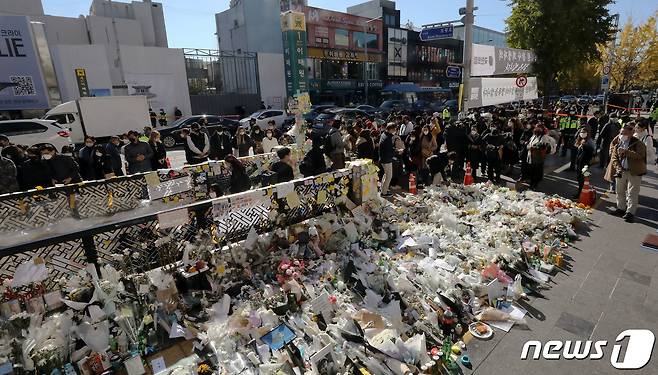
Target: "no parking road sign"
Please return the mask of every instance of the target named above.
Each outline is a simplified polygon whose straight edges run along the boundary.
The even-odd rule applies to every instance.
[[[522,88],[526,86],[528,82],[528,80],[526,76],[520,76],[518,77],[517,77],[515,82],[517,87]]]

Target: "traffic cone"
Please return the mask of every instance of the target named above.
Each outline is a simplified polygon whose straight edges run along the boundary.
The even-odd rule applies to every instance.
[[[409,175],[409,193],[414,195],[417,194],[416,179],[415,173],[411,172]]]
[[[464,178],[463,185],[470,185],[474,183],[474,180],[472,176],[472,171],[470,162],[471,161],[467,162],[466,170]]]
[[[584,183],[583,188],[580,194],[578,202],[582,204],[590,207],[594,205],[595,201],[595,192],[590,188],[589,177],[587,174],[584,178]]]

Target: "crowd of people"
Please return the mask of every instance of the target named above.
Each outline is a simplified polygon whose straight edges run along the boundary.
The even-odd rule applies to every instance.
[[[589,168],[596,155],[612,191],[617,191],[618,203],[616,213],[631,221],[636,211],[641,177],[645,173],[647,163],[656,163],[655,142],[652,131],[658,116],[632,118],[628,113],[593,111],[587,115],[583,108],[557,107],[554,113],[527,108],[513,111],[500,107],[484,113],[475,111],[458,120],[439,113],[412,116],[402,113],[392,113],[385,119],[370,118],[336,119],[328,129],[307,128],[307,137],[311,142],[311,147],[299,164],[301,175],[310,176],[345,167],[349,158],[371,159],[381,168],[381,195],[386,196],[405,185],[413,172],[419,186],[449,182],[461,183],[468,172],[476,180],[488,180],[498,184],[503,174],[518,182],[527,182],[531,189],[536,189],[543,178],[546,156],[559,152],[570,159],[569,170],[575,172],[578,186],[573,198],[579,198]],[[151,127],[145,127],[142,133],[132,131],[124,135],[111,137],[107,143],[100,144],[92,137],[86,137],[84,146],[77,151],[67,146],[59,152],[49,145],[38,148],[11,145],[7,137],[0,135],[1,158],[0,163],[0,193],[92,180],[169,168],[167,151],[161,141],[159,132]],[[293,141],[291,136],[281,132],[273,121],[263,130],[252,120],[248,127],[239,127],[234,133],[228,128],[208,131],[203,124],[195,123],[181,131],[187,164],[196,164],[211,160],[225,160],[232,169],[237,171],[231,191],[240,191],[247,188],[248,181],[240,180],[244,168],[238,158],[261,153],[276,151],[280,160],[271,167],[280,183],[294,178],[290,149],[283,147]]]

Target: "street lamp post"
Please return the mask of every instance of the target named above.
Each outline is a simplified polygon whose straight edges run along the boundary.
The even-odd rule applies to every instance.
[[[365,100],[364,104],[368,104],[368,75],[367,66],[369,62],[368,55],[368,49],[367,26],[370,22],[378,20],[382,18],[381,16],[368,20],[363,24],[364,44],[364,57],[365,59],[363,73],[364,71],[364,84]]]

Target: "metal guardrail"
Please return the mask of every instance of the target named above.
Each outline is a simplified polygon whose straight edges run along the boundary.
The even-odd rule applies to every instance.
[[[50,276],[44,285],[49,290],[62,276],[76,272],[90,263],[96,264],[113,263],[126,267],[132,272],[141,272],[179,260],[186,242],[193,242],[200,231],[211,230],[215,241],[219,244],[244,239],[252,228],[262,232],[300,222],[335,208],[339,199],[346,197],[358,203],[364,196],[364,179],[371,178],[368,164],[356,163],[346,169],[286,183],[273,185],[240,193],[178,205],[173,207],[161,206],[156,210],[146,211],[137,209],[114,215],[105,221],[82,226],[67,226],[65,221],[63,232],[50,231],[37,238],[24,237],[25,241],[20,240],[0,249],[0,277],[11,277],[18,265],[35,257],[42,257],[50,270]],[[185,223],[169,228],[161,228],[159,218],[173,212],[187,216]]]

